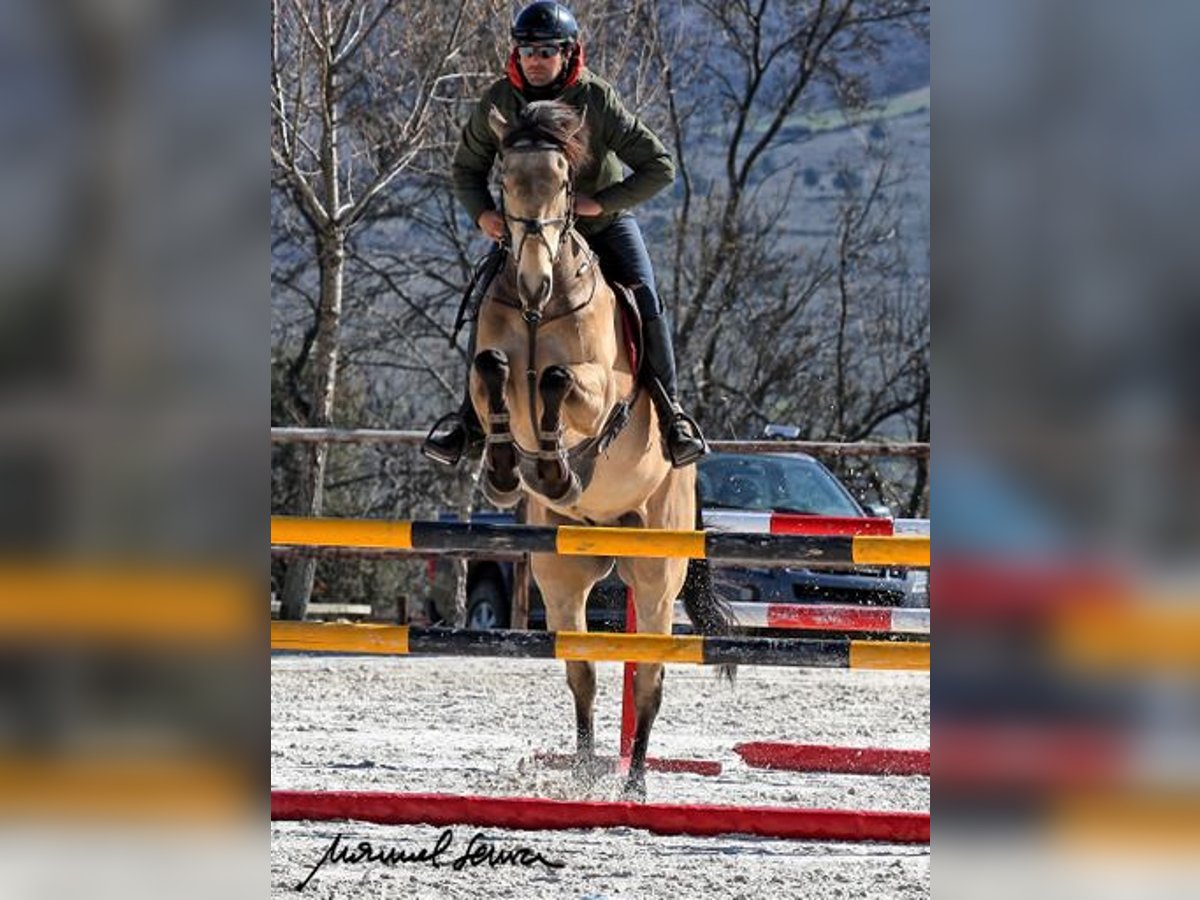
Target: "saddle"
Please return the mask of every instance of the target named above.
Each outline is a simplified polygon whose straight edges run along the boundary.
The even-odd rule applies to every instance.
[[[644,342],[641,317],[631,288],[615,282],[608,282],[616,295],[621,316],[623,341],[630,359],[631,369],[636,379],[640,381],[644,354]]]

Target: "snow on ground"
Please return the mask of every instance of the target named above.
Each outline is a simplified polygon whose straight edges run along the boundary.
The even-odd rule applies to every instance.
[[[276,789],[405,791],[578,799],[619,799],[620,778],[604,778],[584,793],[568,773],[538,768],[531,759],[536,751],[569,752],[574,748],[574,709],[561,661],[276,655],[272,659],[272,787]],[[328,863],[315,874],[302,895],[344,898],[575,898],[585,900],[622,897],[913,898],[929,896],[929,847],[921,845],[805,842],[758,838],[657,836],[631,829],[536,832],[490,829],[485,838],[501,849],[528,847],[564,867],[469,867]],[[649,799],[654,802],[913,811],[929,810],[929,782],[926,778],[832,775],[747,768],[731,748],[740,741],[765,740],[901,748],[929,747],[929,673],[742,667],[732,690],[707,667],[676,665],[667,668],[663,703],[651,741],[651,756],[720,760],[725,768],[720,778],[648,772]],[[272,822],[272,885],[274,895],[291,895],[339,833],[343,846],[369,840],[376,849],[433,850],[443,829],[427,826],[384,826],[345,822]],[[598,668],[597,744],[600,754],[616,753],[622,666],[601,662]],[[478,829],[459,825],[445,859],[457,858]]]

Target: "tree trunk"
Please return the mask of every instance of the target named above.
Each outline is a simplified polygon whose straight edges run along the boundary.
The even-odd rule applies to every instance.
[[[323,235],[320,261],[321,283],[317,333],[313,363],[313,402],[309,426],[321,428],[332,427],[342,303],[344,259],[345,255],[344,236],[335,228]],[[328,455],[328,443],[314,443],[305,450],[300,478],[299,501],[295,515],[307,517],[321,516],[322,511],[324,478]],[[289,565],[284,582],[280,613],[281,619],[299,621],[305,618],[314,580],[316,559],[299,556]]]
[[[309,426],[322,428],[331,427],[335,391],[341,318],[346,232],[338,218],[341,202],[338,141],[339,121],[337,103],[337,75],[332,64],[331,44],[327,42],[322,70],[320,103],[321,121],[320,164],[324,207],[329,217],[316,236],[320,277],[320,293],[312,377],[313,393]],[[329,445],[321,443],[309,447],[302,470],[297,516],[318,517],[323,509],[323,487]],[[288,568],[281,600],[281,619],[304,620],[314,580],[316,559],[299,558]],[[330,8],[322,7],[323,33],[327,39],[333,34]]]

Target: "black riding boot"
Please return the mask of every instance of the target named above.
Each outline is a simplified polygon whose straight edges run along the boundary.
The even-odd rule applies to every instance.
[[[649,387],[658,412],[667,457],[676,469],[693,463],[710,450],[697,423],[683,411],[676,397],[676,374],[671,334],[665,317],[659,316],[643,322],[645,382]]]

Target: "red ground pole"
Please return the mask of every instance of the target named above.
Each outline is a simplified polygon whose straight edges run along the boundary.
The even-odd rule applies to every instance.
[[[845,747],[765,742],[749,742],[735,745],[734,749],[749,766],[799,771],[853,774],[895,775],[930,775],[930,754],[928,750],[911,750]]]
[[[423,824],[434,826],[471,825],[476,827],[543,830],[620,827],[643,829],[656,834],[704,836],[734,834],[805,840],[870,841],[901,843],[929,843],[930,818],[928,813],[658,804],[443,795],[350,792],[271,791],[271,820],[354,820],[396,825]]]

